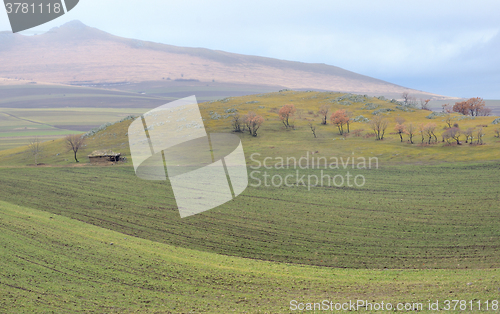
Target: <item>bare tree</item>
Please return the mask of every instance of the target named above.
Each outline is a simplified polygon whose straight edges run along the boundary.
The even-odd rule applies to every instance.
[[[482,127],[481,127],[477,130],[476,134],[477,140],[477,144],[478,144],[482,145],[483,143],[482,136],[483,138],[484,134]]]
[[[495,135],[496,133],[495,137],[500,138],[500,129],[499,128],[495,128],[497,129],[494,129]]]
[[[309,123],[309,126],[314,136],[315,139],[317,137],[315,132],[316,128],[312,123]]]
[[[421,143],[423,144],[425,140],[425,136],[426,132],[425,129],[425,125],[422,123],[421,122],[418,126],[418,129],[421,136]]]
[[[322,116],[322,123],[320,124],[326,125],[327,123],[327,117],[330,107],[328,105],[325,105],[321,106],[318,112],[318,114]]]
[[[437,127],[438,126],[434,123],[429,123],[425,126],[424,131],[428,138],[428,144],[432,144],[431,143],[433,137],[436,143],[437,141],[437,136],[435,135],[435,131]]]
[[[411,144],[413,144],[413,137],[415,134],[417,130],[417,128],[413,123],[409,123],[404,125],[405,133],[408,134],[409,138]]]
[[[444,104],[442,105],[443,111],[443,112],[448,113],[452,113],[453,111],[453,109],[451,105],[449,104]]]
[[[430,101],[430,99],[422,99],[421,97],[420,102],[421,108],[422,110],[426,110],[430,111],[430,109],[428,105]]]
[[[353,112],[346,110],[345,114],[346,114],[347,119],[346,120],[347,129],[347,133],[350,133],[350,124],[354,121],[352,120],[353,114]]]
[[[385,132],[388,126],[388,120],[386,119],[382,116],[377,115],[370,121],[370,125],[376,136],[377,140],[383,140]]]
[[[233,131],[236,132],[242,132],[241,125],[242,127],[242,120],[239,114],[237,113],[236,112],[233,116],[232,123]]]
[[[410,97],[410,93],[406,91],[402,93],[403,103],[404,101],[405,105],[409,105],[408,104]]]
[[[34,157],[35,162],[35,166],[39,165],[38,164],[38,159],[40,158],[43,151],[43,147],[42,147],[40,139],[37,136],[29,141],[27,152],[31,157]]]
[[[448,111],[445,116],[445,121],[449,129],[450,128],[452,127],[452,123],[454,118]]]
[[[474,132],[475,130],[473,128],[469,128],[463,132],[465,137],[466,138],[465,143],[468,143],[473,144]]]
[[[75,160],[77,163],[79,162],[77,158],[77,153],[80,148],[82,148],[85,142],[85,138],[81,135],[77,134],[72,134],[74,135],[69,135],[65,137],[66,147],[67,145],[68,149],[73,151]]]
[[[449,144],[451,139],[452,140],[456,141],[457,145],[461,145],[460,141],[459,141],[461,134],[461,130],[457,127],[454,126],[454,127],[447,129],[443,134],[443,139],[445,139]]]

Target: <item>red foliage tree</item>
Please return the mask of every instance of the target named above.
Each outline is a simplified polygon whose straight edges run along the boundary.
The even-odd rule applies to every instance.
[[[337,126],[339,130],[339,134],[342,135],[344,134],[343,126],[347,124],[349,120],[349,118],[346,113],[345,110],[338,110],[332,114],[330,118],[331,122]]]
[[[292,104],[285,104],[279,111],[279,117],[281,121],[282,121],[286,128],[290,127],[289,120],[294,114],[295,114],[296,110],[295,106]]]
[[[243,120],[246,125],[248,129],[250,134],[255,137],[257,136],[257,131],[263,123],[264,119],[262,116],[258,115],[254,112],[250,112],[244,116]]]
[[[453,106],[453,111],[458,112],[464,115],[477,116],[486,116],[490,114],[491,110],[487,108],[484,100],[479,97],[471,98],[466,101],[458,102]]]
[[[395,127],[395,131],[399,134],[401,141],[402,143],[403,141],[403,139],[402,134],[405,133],[405,126],[402,124],[397,123]]]

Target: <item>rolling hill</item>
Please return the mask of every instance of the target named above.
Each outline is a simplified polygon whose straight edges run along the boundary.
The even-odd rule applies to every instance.
[[[85,25],[78,21],[72,21],[41,35],[27,36],[5,32],[0,33],[0,77],[28,81],[83,85],[111,85],[152,81],[165,81],[182,82],[188,85],[193,82],[216,83],[225,83],[260,86],[262,89],[279,86],[284,88],[326,90],[374,95],[382,95],[393,98],[399,97],[403,91],[409,91],[415,96],[442,100],[443,96],[413,90],[326,64],[313,64],[237,54],[200,48],[187,48],[118,37]]]

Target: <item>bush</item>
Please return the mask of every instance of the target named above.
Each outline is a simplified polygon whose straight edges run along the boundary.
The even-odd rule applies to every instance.
[[[433,112],[426,117],[428,119],[434,119],[438,117],[443,117],[447,115],[449,113],[443,112]]]
[[[361,132],[365,131],[362,129],[357,129],[353,131],[352,130],[352,134],[356,137],[360,137],[361,136]]]
[[[497,125],[495,124],[500,124],[500,118],[495,119],[492,123],[492,124]]]
[[[358,116],[352,119],[355,122],[365,122],[365,123],[370,121],[371,120],[361,115],[359,116]]]
[[[371,113],[374,115],[378,115],[383,113],[392,112],[390,111],[395,111],[394,109],[388,108],[382,108],[377,110],[376,110]]]
[[[411,107],[402,105],[397,105],[395,108],[402,111],[407,112],[414,112],[413,108],[412,110]]]
[[[380,106],[377,104],[371,103],[367,103],[360,109],[363,110],[373,110],[378,108]]]
[[[352,102],[352,103],[365,102],[366,98],[365,96],[352,94],[348,94],[344,95],[332,100],[332,102],[340,102],[346,100]]]

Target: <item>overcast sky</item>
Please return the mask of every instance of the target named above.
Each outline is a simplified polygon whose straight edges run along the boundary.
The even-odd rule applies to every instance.
[[[189,47],[201,47],[231,52],[313,63],[325,63],[408,87],[444,95],[463,97],[480,97],[500,100],[500,0],[465,1],[461,0],[402,0],[298,1],[294,0],[282,1],[189,0],[177,1],[155,0],[80,0],[80,4],[63,17],[31,30],[27,34],[39,33],[72,20],[77,19],[88,25],[119,36]],[[5,10],[0,10],[0,30],[9,30],[10,26]]]

